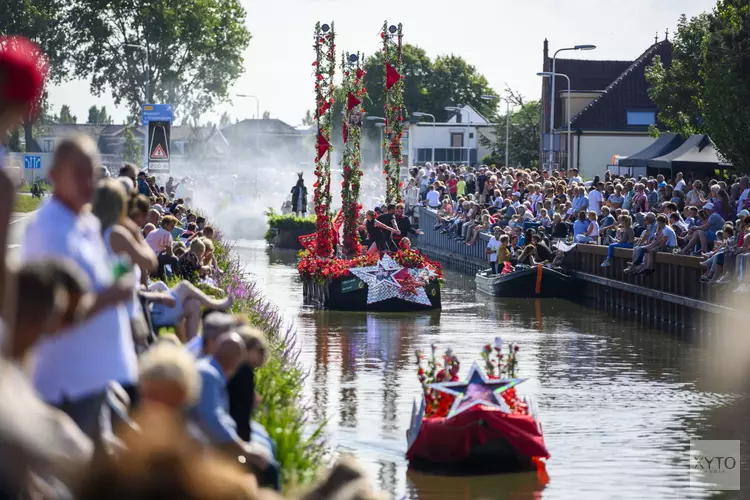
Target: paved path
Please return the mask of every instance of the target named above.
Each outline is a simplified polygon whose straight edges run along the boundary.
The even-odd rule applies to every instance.
[[[17,259],[24,233],[28,224],[32,219],[34,212],[28,213],[15,213],[11,215],[9,225],[8,246],[7,244],[8,254],[8,259],[12,260]]]

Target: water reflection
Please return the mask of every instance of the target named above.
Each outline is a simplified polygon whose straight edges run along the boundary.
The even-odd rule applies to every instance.
[[[449,273],[442,294],[444,309],[438,313],[394,315],[318,311],[303,307],[294,252],[267,252],[261,244],[238,250],[249,271],[255,274],[264,290],[296,326],[302,347],[301,361],[312,370],[304,391],[314,404],[312,419],[327,422],[327,431],[334,448],[352,452],[366,465],[381,487],[397,498],[423,499],[534,498],[560,498],[707,498],[708,491],[689,488],[687,451],[690,439],[721,436],[729,440],[748,424],[748,413],[730,404],[733,398],[700,376],[708,362],[705,349],[635,323],[622,321],[563,300],[500,300],[475,292],[472,278]],[[545,487],[534,475],[507,475],[467,478],[430,477],[407,471],[405,433],[409,423],[412,401],[420,392],[413,357],[414,349],[429,350],[431,343],[452,347],[466,368],[479,355],[482,345],[496,336],[521,345],[519,356],[522,375],[531,378],[518,390],[537,399],[545,430],[546,443],[552,455],[547,467],[550,481]],[[716,423],[732,417],[732,425]]]

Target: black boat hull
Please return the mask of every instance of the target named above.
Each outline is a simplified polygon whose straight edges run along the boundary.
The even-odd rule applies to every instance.
[[[501,275],[493,275],[485,271],[478,273],[475,278],[477,289],[483,292],[497,297],[516,298],[561,298],[570,297],[574,291],[575,281],[569,276],[556,270],[542,266],[536,266]]]
[[[308,279],[303,279],[303,292],[305,303],[317,307],[331,310],[348,311],[403,312],[410,312],[439,309],[441,308],[441,298],[439,281],[434,280],[425,285],[425,291],[430,301],[429,306],[397,298],[392,298],[370,304],[367,303],[367,285],[356,277],[349,276],[344,278],[340,278],[321,283]]]

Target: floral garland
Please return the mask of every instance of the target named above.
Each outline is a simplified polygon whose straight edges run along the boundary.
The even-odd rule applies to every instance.
[[[315,167],[316,182],[314,184],[314,202],[316,218],[316,255],[327,259],[333,256],[333,230],[331,218],[331,171],[330,167],[332,148],[331,142],[332,112],[334,101],[335,47],[335,38],[333,25],[316,23],[314,35],[315,41],[314,47],[316,54],[316,59],[313,63],[315,70],[315,86],[316,106],[315,117],[317,124],[317,137]]]
[[[343,179],[341,186],[342,208],[344,218],[343,227],[343,255],[348,256],[360,255],[361,251],[358,229],[358,222],[361,206],[359,202],[360,182],[362,171],[360,170],[361,156],[360,144],[363,113],[362,103],[367,94],[363,81],[366,72],[360,67],[361,56],[358,54],[347,54],[342,57],[343,88],[346,95],[346,115],[343,120],[342,127],[344,150],[342,161]]]
[[[454,382],[459,380],[458,372],[461,365],[451,349],[447,349],[441,357],[437,357],[437,344],[432,344],[432,354],[431,359],[427,359],[425,364],[425,355],[420,349],[415,352],[417,364],[417,375],[423,390],[425,401],[425,418],[447,417],[454,400],[454,396],[431,389],[430,384],[445,382]],[[491,379],[512,378],[516,377],[518,345],[509,344],[507,356],[502,353],[502,339],[498,337],[493,345],[488,343],[483,348],[481,356],[485,364],[486,375]],[[529,410],[528,404],[520,400],[514,388],[510,388],[501,394],[513,413],[527,415]]]
[[[298,271],[303,278],[313,279],[320,282],[337,279],[351,275],[348,269],[356,267],[367,267],[376,265],[380,258],[377,254],[360,255],[351,259],[323,259],[319,258],[308,251],[303,251],[299,253]],[[441,264],[431,260],[415,251],[410,249],[402,249],[391,256],[396,262],[406,268],[421,269],[429,267],[435,271],[435,280],[442,284],[444,277]]]
[[[384,110],[385,123],[383,144],[381,145],[388,153],[383,166],[383,172],[386,178],[386,203],[397,203],[401,201],[401,192],[400,171],[402,159],[401,144],[403,133],[404,85],[402,74],[402,25],[394,26],[389,26],[386,20],[380,34],[383,41],[383,50],[385,70],[385,87]]]

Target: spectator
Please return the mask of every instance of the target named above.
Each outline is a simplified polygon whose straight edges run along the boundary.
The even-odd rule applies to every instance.
[[[172,232],[179,220],[169,215],[162,218],[161,223],[161,227],[149,233],[146,237],[146,242],[151,248],[155,254],[158,254],[165,251],[171,251],[173,240]]]
[[[593,186],[590,192],[588,197],[590,210],[594,211],[598,217],[601,213],[601,208],[604,202],[603,193],[604,184],[600,182],[597,185]]]
[[[43,399],[65,411],[96,444],[100,438],[99,412],[111,380],[131,389],[137,381],[137,361],[125,303],[132,299],[134,283],[131,276],[115,281],[98,220],[84,208],[92,199],[97,153],[95,144],[86,137],[63,139],[55,150],[49,175],[54,184],[52,200],[42,206],[34,220],[28,226],[23,245],[22,259],[27,262],[36,262],[50,258],[70,258],[87,274],[96,295],[85,321],[69,328],[54,339],[42,339],[35,350],[36,360],[33,378],[35,387]]]
[[[689,254],[695,247],[700,242],[702,252],[707,252],[711,249],[709,245],[716,240],[716,232],[720,230],[723,226],[725,221],[721,216],[714,211],[714,206],[711,202],[707,202],[703,208],[707,215],[706,222],[700,225],[693,226],[689,231],[690,238],[688,242],[681,252],[683,254]]]
[[[583,243],[590,243],[597,244],[599,237],[599,225],[597,219],[597,214],[593,211],[588,211],[588,224],[586,229],[583,234],[579,234],[575,237],[576,242]]]

